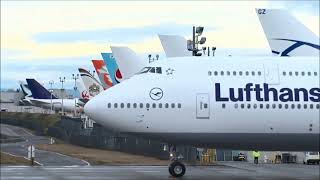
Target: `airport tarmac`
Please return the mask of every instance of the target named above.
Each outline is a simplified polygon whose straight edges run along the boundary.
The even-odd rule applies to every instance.
[[[29,155],[27,149],[29,145],[46,144],[50,144],[50,138],[42,136],[38,136],[34,135],[27,130],[23,128],[4,124],[0,124],[1,129],[1,133],[10,136],[16,136],[21,137],[24,141],[13,143],[1,143],[1,151],[17,156],[26,157]],[[83,160],[75,158],[54,152],[47,151],[35,149],[35,159],[38,164],[46,166],[68,166],[89,165],[89,163]]]
[[[72,167],[68,166],[60,167],[47,167],[43,166],[33,167],[25,167],[21,166],[17,167],[13,166],[1,166],[1,180],[17,179],[15,180],[24,179],[35,179],[39,180],[43,179],[54,180],[58,179],[69,180],[79,180],[83,179],[90,180],[151,180],[149,179],[156,180],[175,179],[169,175],[167,166],[86,166]],[[179,179],[190,180],[222,180],[226,179],[249,180],[257,179],[261,180],[268,179],[313,180],[319,180],[319,165],[310,165],[310,166],[299,164],[265,164],[255,165],[247,163],[241,163],[247,165],[243,166],[236,163],[225,163],[224,165],[206,166],[188,166],[187,171],[184,177]]]
[[[136,179],[140,180],[175,179],[168,175],[168,166],[91,166],[83,160],[60,154],[53,152],[36,150],[36,159],[42,166],[31,167],[25,166],[1,166],[1,179],[72,179],[96,179],[125,180]],[[187,166],[187,171],[185,175],[182,179],[190,180],[223,179],[284,179],[319,180],[319,165],[287,164],[260,164],[256,165],[246,162],[218,162],[213,166]],[[17,136],[22,137],[25,141],[14,143],[1,144],[1,150],[8,153],[20,156],[27,156],[27,151],[26,149],[29,144],[40,144],[49,143],[49,138],[40,136],[35,136],[25,129],[19,127],[1,124],[1,133],[10,136]]]

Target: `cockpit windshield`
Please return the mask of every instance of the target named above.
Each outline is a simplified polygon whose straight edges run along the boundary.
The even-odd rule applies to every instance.
[[[152,73],[162,74],[162,68],[160,67],[144,67],[143,69],[142,67],[142,71],[141,69],[137,74]]]

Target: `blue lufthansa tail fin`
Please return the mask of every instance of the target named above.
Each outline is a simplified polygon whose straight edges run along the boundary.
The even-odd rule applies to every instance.
[[[28,85],[32,93],[33,98],[38,99],[51,99],[51,93],[44,87],[34,79],[26,79]],[[56,96],[52,95],[52,99],[59,99]]]

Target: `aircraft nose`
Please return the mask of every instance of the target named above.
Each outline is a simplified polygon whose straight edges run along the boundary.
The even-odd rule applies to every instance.
[[[94,115],[97,110],[97,106],[96,108],[97,105],[96,100],[97,99],[93,98],[87,102],[84,107],[84,111],[87,116],[92,119],[95,119]]]

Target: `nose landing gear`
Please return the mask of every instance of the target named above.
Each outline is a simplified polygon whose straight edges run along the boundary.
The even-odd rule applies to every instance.
[[[169,166],[169,173],[174,177],[182,177],[185,173],[186,169],[184,164],[178,161],[173,161],[175,162],[171,162]]]
[[[170,146],[170,151],[169,149],[170,156],[170,160],[171,162],[168,167],[169,172],[171,176],[176,177],[182,177],[185,173],[186,169],[184,164],[181,162],[179,161],[184,158],[183,157],[182,155],[176,156],[176,147],[174,146]]]

